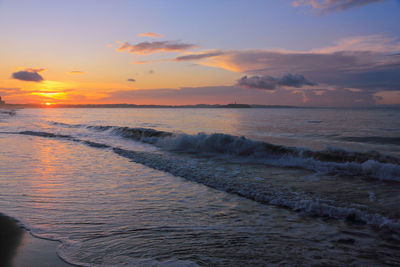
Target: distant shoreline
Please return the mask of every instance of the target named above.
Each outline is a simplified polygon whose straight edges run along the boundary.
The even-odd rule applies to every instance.
[[[328,106],[324,107],[318,106],[302,106],[280,105],[271,105],[249,104],[207,104],[185,105],[148,105],[126,104],[59,104],[53,104],[49,105],[43,104],[0,104],[0,109],[9,109],[32,108],[150,108],[164,108],[179,109],[196,108],[200,109],[215,108],[240,109],[282,109],[327,109],[383,109],[387,108],[394,109],[400,109],[400,105],[386,105],[364,106],[346,106],[340,107]]]
[[[275,105],[260,105],[238,104],[228,104],[224,105],[220,104],[207,104],[185,105],[147,105],[125,104],[80,104],[76,105],[68,104],[53,104],[49,105],[41,104],[5,104],[0,106],[2,108],[298,108],[297,106]]]

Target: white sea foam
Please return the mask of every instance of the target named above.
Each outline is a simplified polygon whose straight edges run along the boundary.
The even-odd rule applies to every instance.
[[[139,128],[135,129],[104,126],[94,127],[96,131],[110,131],[114,134],[119,134],[126,138],[130,138],[148,143],[152,143],[167,150],[219,156],[241,157],[241,162],[255,162],[282,167],[296,167],[314,171],[320,173],[363,177],[394,181],[400,181],[400,166],[393,163],[382,162],[378,160],[393,162],[398,159],[375,152],[364,154],[357,152],[339,150],[315,151],[279,146],[251,140],[245,138],[222,134],[207,135],[202,133],[197,135],[175,134],[149,129]],[[195,163],[191,164],[189,158],[184,159],[165,154],[146,152],[140,152],[122,149],[113,147],[113,151],[120,155],[152,168],[163,171],[222,190],[234,193],[264,203],[282,206],[320,216],[328,216],[334,218],[360,221],[381,228],[387,228],[396,232],[400,230],[398,222],[381,215],[351,207],[342,206],[336,203],[324,200],[311,198],[306,195],[281,188],[268,187],[258,188],[256,184],[244,184],[236,180],[231,179],[232,175],[218,168],[198,169]],[[20,133],[51,138],[64,138],[90,145],[94,142],[81,140],[64,135],[57,135],[49,133],[25,131]],[[110,147],[97,144],[93,147],[102,148]],[[341,158],[355,160],[339,162]],[[370,156],[375,159],[360,160]],[[256,177],[254,181],[263,182]]]
[[[225,156],[245,158],[255,162],[268,164],[273,166],[302,168],[320,173],[325,173],[350,176],[358,176],[362,178],[371,178],[389,181],[400,181],[400,159],[393,156],[375,151],[360,152],[330,147],[324,150],[319,151],[315,151],[303,148],[289,147],[271,144],[264,142],[251,140],[244,137],[238,137],[222,133],[211,134],[199,133],[195,135],[190,135],[182,133],[174,133],[156,130],[149,128],[136,128],[109,126],[71,125],[60,123],[54,123],[67,127],[83,127],[97,131],[102,131],[108,134],[116,135],[133,140],[155,145],[160,148],[169,151],[174,151],[207,155]]]
[[[170,157],[152,153],[144,152],[137,152],[114,148],[115,152],[134,161],[145,165],[149,167],[168,172],[176,176],[178,176],[210,186],[218,189],[237,194],[250,199],[260,202],[290,208],[297,211],[302,211],[312,215],[323,216],[339,219],[344,219],[369,224],[375,227],[387,229],[396,233],[400,233],[400,222],[396,220],[390,219],[382,215],[368,212],[352,207],[346,207],[332,201],[311,198],[308,196],[299,192],[294,192],[289,189],[283,188],[275,188],[271,186],[265,187],[259,187],[259,183],[249,184],[244,184],[232,179],[230,175],[220,176],[216,176],[212,170],[201,170],[194,168],[186,167],[185,162],[180,162],[176,159],[174,160]]]

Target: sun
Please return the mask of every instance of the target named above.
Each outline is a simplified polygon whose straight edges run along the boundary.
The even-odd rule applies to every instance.
[[[45,103],[46,106],[50,106],[52,104],[48,102]]]

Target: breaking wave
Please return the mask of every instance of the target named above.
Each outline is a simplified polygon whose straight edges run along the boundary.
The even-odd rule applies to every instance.
[[[317,151],[304,148],[283,146],[260,141],[252,140],[242,136],[241,137],[220,133],[208,134],[204,133],[200,133],[193,135],[182,133],[177,133],[162,131],[150,128],[135,128],[110,126],[75,125],[65,124],[61,124],[65,127],[73,128],[78,127],[83,127],[95,131],[104,132],[124,138],[154,145],[166,151],[180,152],[200,155],[236,158],[269,165],[283,167],[292,167],[305,169],[325,174],[335,175],[356,176],[361,178],[382,180],[389,181],[400,181],[400,158],[387,154],[381,153],[377,151],[370,151],[362,152],[330,147]]]
[[[395,233],[400,233],[400,223],[396,218],[394,220],[374,212],[353,207],[344,206],[334,201],[315,198],[301,192],[296,192],[284,187],[275,187],[261,182],[256,179],[252,181],[246,180],[245,184],[232,178],[231,173],[227,172],[226,175],[216,175],[214,168],[205,169],[200,167],[195,164],[191,164],[178,158],[171,157],[167,155],[158,154],[147,152],[141,152],[133,151],[117,148],[113,148],[114,152],[133,161],[158,170],[164,171],[183,178],[203,184],[216,189],[236,194],[258,202],[287,208],[312,215],[346,220],[351,222],[364,223],[382,229],[388,230]]]
[[[330,173],[351,175],[358,174],[369,178],[374,177],[384,180],[400,181],[400,171],[397,158],[375,152],[368,154],[338,150],[314,151],[275,145],[224,134],[206,134],[202,133],[195,135],[177,134],[151,129],[103,126],[84,126],[99,131],[110,131],[123,137],[154,144],[169,150],[199,154],[203,153],[221,155],[231,155],[259,160],[274,166],[289,167],[296,167]],[[308,194],[285,187],[272,185],[255,179],[243,181],[234,178],[233,171],[228,171],[216,174],[216,167],[207,163],[200,166],[190,157],[186,157],[180,153],[160,153],[133,151],[95,142],[88,140],[82,140],[69,135],[56,134],[47,132],[22,131],[7,134],[20,134],[74,141],[100,149],[111,149],[114,153],[151,168],[162,171],[224,191],[236,194],[258,202],[279,206],[313,215],[363,223],[398,234],[400,230],[400,222],[395,218],[390,218],[378,213],[373,209],[357,207],[349,204],[314,197]]]

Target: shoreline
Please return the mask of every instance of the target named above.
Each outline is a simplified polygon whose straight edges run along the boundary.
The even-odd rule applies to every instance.
[[[0,214],[0,265],[5,267],[12,266],[46,267],[57,266],[65,267],[74,266],[66,262],[59,257],[56,252],[56,251],[61,242],[43,239],[35,237],[30,233],[21,227],[16,220],[1,213]]]

